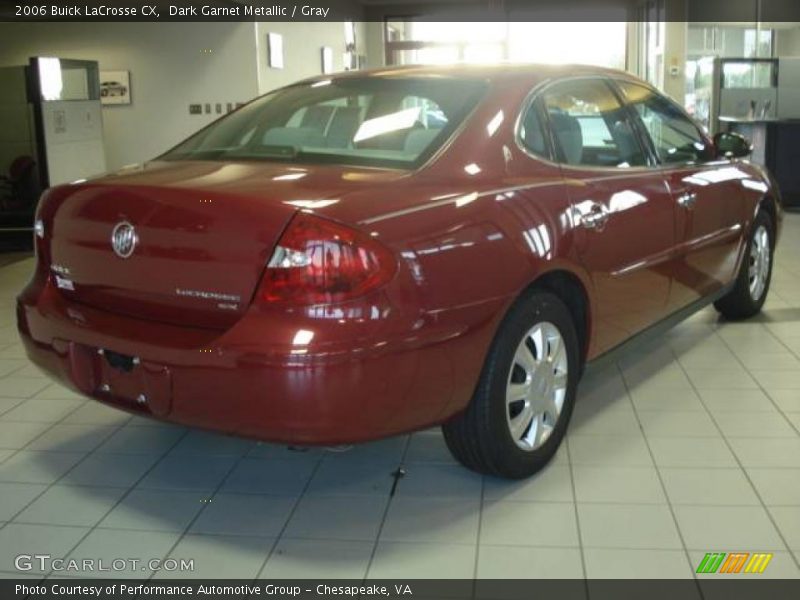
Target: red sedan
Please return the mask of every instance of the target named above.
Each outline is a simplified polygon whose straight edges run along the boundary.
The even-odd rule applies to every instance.
[[[155,418],[293,445],[359,442],[441,424],[450,450],[467,467],[489,474],[525,478],[550,460],[565,434],[584,365],[673,324],[711,301],[727,319],[745,318],[759,312],[769,289],[773,252],[782,216],[779,193],[764,170],[744,160],[750,145],[731,133],[709,139],[680,107],[643,82],[619,72],[588,67],[505,66],[389,69],[311,79],[277,90],[216,121],[154,161],[96,179],[52,188],[42,196],[36,218],[36,271],[18,300],[18,326],[31,360],[50,375],[98,401]]]

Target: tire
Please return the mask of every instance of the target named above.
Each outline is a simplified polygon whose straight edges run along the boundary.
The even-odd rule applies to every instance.
[[[445,423],[442,428],[447,445],[454,457],[469,469],[485,474],[515,479],[529,477],[544,467],[552,458],[564,437],[573,410],[580,369],[580,357],[577,333],[568,308],[556,295],[542,291],[533,291],[525,296],[512,307],[501,324],[490,349],[474,394],[466,410]],[[508,403],[506,399],[519,397],[516,401]],[[530,418],[530,425],[525,429],[525,421]]]
[[[768,293],[771,280],[775,240],[774,238],[775,230],[771,217],[765,211],[759,211],[752,224],[743,259],[732,290],[725,296],[714,303],[715,308],[728,320],[739,320],[749,318],[760,312]]]

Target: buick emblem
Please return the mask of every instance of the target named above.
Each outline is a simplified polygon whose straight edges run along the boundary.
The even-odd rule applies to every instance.
[[[117,224],[112,231],[111,244],[116,255],[122,258],[127,258],[132,255],[138,242],[138,237],[134,228],[129,222],[124,221]]]

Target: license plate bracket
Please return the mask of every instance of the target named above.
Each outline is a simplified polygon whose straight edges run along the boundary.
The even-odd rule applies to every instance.
[[[148,412],[158,416],[166,416],[170,410],[172,393],[171,374],[169,368],[161,364],[105,349],[95,349],[92,367],[93,373],[92,382],[94,386],[91,395],[104,401],[130,409]]]

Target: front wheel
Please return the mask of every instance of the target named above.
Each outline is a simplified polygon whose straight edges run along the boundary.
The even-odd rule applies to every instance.
[[[738,320],[748,318],[760,312],[768,293],[771,279],[774,249],[774,226],[770,217],[766,212],[760,211],[754,220],[742,263],[733,288],[729,293],[714,304],[717,310],[725,317],[731,320]]]
[[[443,425],[445,440],[452,454],[466,467],[482,473],[511,478],[526,478],[544,467],[556,452],[565,434],[573,408],[580,369],[579,345],[576,330],[568,308],[557,296],[547,292],[534,291],[516,303],[503,321],[490,350],[474,395],[466,410]]]

